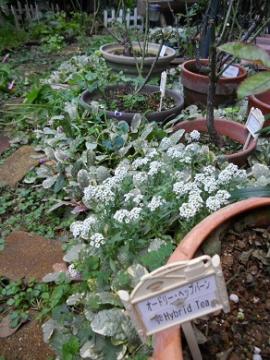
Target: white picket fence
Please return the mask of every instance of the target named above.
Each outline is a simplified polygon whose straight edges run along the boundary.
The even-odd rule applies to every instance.
[[[1,6],[1,10],[8,16],[11,15],[13,16],[15,25],[17,29],[20,29],[24,23],[29,22],[30,22],[34,20],[40,21],[39,20],[41,16],[41,9],[40,9],[38,4],[36,2],[33,6],[33,4],[29,4],[26,2],[23,6],[20,1],[16,1],[16,6],[10,5],[11,6],[4,5],[6,6]],[[46,9],[55,12],[59,12],[60,10],[58,4],[53,5],[53,3]]]
[[[137,7],[132,10],[128,9],[126,12],[125,20],[123,17],[123,9],[120,9],[117,15],[115,9],[105,10],[104,9],[103,15],[103,19],[104,27],[109,28],[113,25],[111,24],[116,21],[121,23],[126,22],[128,28],[132,28],[143,29],[143,19],[139,14],[138,16]]]

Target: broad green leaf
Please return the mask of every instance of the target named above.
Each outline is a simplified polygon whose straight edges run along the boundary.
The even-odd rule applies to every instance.
[[[270,67],[270,57],[268,53],[254,45],[250,44],[247,44],[239,42],[231,42],[221,45],[219,48],[219,50],[226,52],[236,57],[257,63],[260,63],[266,66]]]
[[[126,316],[125,316],[123,311],[119,309],[111,309],[109,310],[103,310],[97,313],[94,319],[91,324],[91,327],[93,331],[101,335],[105,336],[116,337],[119,339],[125,339],[126,337],[124,333],[122,328],[122,324],[126,321]]]
[[[261,93],[270,89],[270,72],[260,72],[248,78],[241,83],[237,91],[238,97],[242,98],[246,96],[253,95]]]
[[[270,197],[270,186],[267,186],[263,187],[253,187],[242,189],[238,189],[231,192],[230,202],[231,201],[236,201],[250,198],[255,197]]]

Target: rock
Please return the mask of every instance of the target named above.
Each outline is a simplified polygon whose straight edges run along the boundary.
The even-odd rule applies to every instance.
[[[6,150],[10,147],[9,138],[5,136],[2,134],[0,134],[0,155]]]
[[[229,297],[230,300],[235,303],[239,303],[239,299],[238,295],[234,294],[231,294]]]
[[[5,248],[0,254],[0,275],[13,280],[17,280],[24,277],[28,279],[33,277],[39,280],[48,273],[51,272],[53,265],[62,261],[63,254],[60,242],[48,240],[38,235],[21,231],[13,231],[5,240]]]
[[[0,184],[7,185],[11,187],[15,187],[18,182],[23,179],[28,172],[30,170],[39,163],[38,159],[34,159],[32,156],[38,155],[37,154],[34,149],[30,146],[22,146],[10,156],[5,160],[4,164],[0,166]]]
[[[0,325],[0,338],[5,338],[15,333],[22,324],[22,321],[17,327],[13,328],[12,328],[10,323],[10,319],[9,315],[7,315],[1,320]]]

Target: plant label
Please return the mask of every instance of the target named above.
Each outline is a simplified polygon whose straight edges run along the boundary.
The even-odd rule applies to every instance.
[[[130,295],[124,291],[119,291],[119,295],[127,310],[141,338],[145,341],[148,336],[176,325],[182,324],[222,309],[227,313],[229,310],[229,301],[220,263],[220,259],[217,254],[212,258],[205,255],[189,261],[182,261],[166,265],[144,276]]]
[[[258,138],[259,134],[258,133],[262,128],[265,120],[264,116],[259,108],[251,108],[246,124],[246,128],[248,129],[250,133],[254,138]]]
[[[226,78],[230,78],[237,77],[239,73],[239,68],[236,66],[232,66],[234,65],[229,66],[226,68],[227,64],[226,66],[226,64],[223,66],[227,69],[223,71],[222,76]]]
[[[160,57],[166,56],[165,55],[167,49],[167,46],[163,45],[160,52]]]
[[[167,78],[167,72],[165,71],[164,70],[161,74],[160,88],[161,96],[164,97],[165,95],[166,88]]]

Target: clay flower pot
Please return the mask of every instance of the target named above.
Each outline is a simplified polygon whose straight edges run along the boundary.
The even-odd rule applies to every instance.
[[[250,112],[251,107],[259,108],[262,112],[265,115],[269,115],[270,117],[270,90],[269,90],[262,93],[255,95],[253,95],[249,96],[248,101],[248,108]],[[266,120],[263,127],[270,126],[270,118]]]
[[[218,133],[223,136],[227,136],[231,139],[244,145],[246,140],[249,133],[245,126],[241,124],[227,119],[217,118],[215,121],[215,127]],[[228,155],[224,155],[227,161],[232,162],[239,166],[244,165],[246,161],[248,156],[256,149],[257,140],[252,138],[248,146],[245,150],[241,150],[237,152]],[[184,129],[188,133],[194,130],[198,130],[200,132],[207,132],[207,124],[205,118],[195,120],[180,122],[175,125],[174,130]]]
[[[252,219],[253,224],[256,226],[269,225],[270,223],[269,212],[264,211],[266,209],[270,210],[270,198],[251,198],[227,206],[212,214],[203,220],[186,235],[175,250],[169,259],[168,263],[192,259],[199,248],[206,239],[223,225],[238,216],[250,213],[255,210],[260,210]],[[152,360],[182,360],[183,356],[179,326],[174,327],[156,334],[154,340],[154,352]]]
[[[123,46],[120,44],[106,44],[100,47],[100,51],[106,62],[113,70],[118,72],[122,71],[127,74],[138,75],[137,67],[136,64],[140,64],[141,57],[136,58],[132,56],[126,56],[122,55],[123,51]],[[167,68],[176,55],[176,51],[170,47],[166,47],[165,55],[159,58],[155,66],[152,74],[159,74]],[[148,52],[150,56],[148,55],[144,58],[143,75],[147,74],[151,67],[159,50],[160,46],[159,44],[152,43],[148,43]],[[140,48],[139,43],[133,41],[132,45],[134,50],[139,52]]]
[[[167,96],[173,98],[175,105],[173,108],[166,110],[158,112],[150,112],[145,115],[149,121],[161,122],[165,122],[173,118],[180,113],[183,107],[184,101],[183,97],[176,91],[167,89],[165,93],[165,97]],[[115,119],[119,121],[121,120],[125,121],[130,124],[135,112],[129,112],[127,108],[127,111],[123,112],[113,111],[104,111],[108,118]],[[90,104],[92,100],[98,101],[100,94],[98,91],[90,92],[87,89],[82,95],[80,101],[81,105],[86,109],[91,111],[91,107]],[[141,93],[144,94],[149,94],[160,91],[158,86],[150,85],[146,85]],[[127,87],[126,85],[114,85],[106,88],[105,90],[115,90]]]
[[[194,104],[205,107],[207,103],[207,96],[209,83],[209,79],[207,75],[199,74],[194,71],[196,63],[196,59],[187,61],[182,64],[182,82],[184,89],[184,94],[185,106],[188,106]],[[221,77],[218,82],[216,86],[216,93],[214,101],[214,106],[225,105],[229,105],[235,102],[236,98],[237,98],[236,91],[240,83],[247,77],[247,73],[245,69],[238,65],[233,65],[239,67],[239,72],[238,76],[229,78]],[[199,61],[204,65],[208,65],[208,60],[204,59]]]

